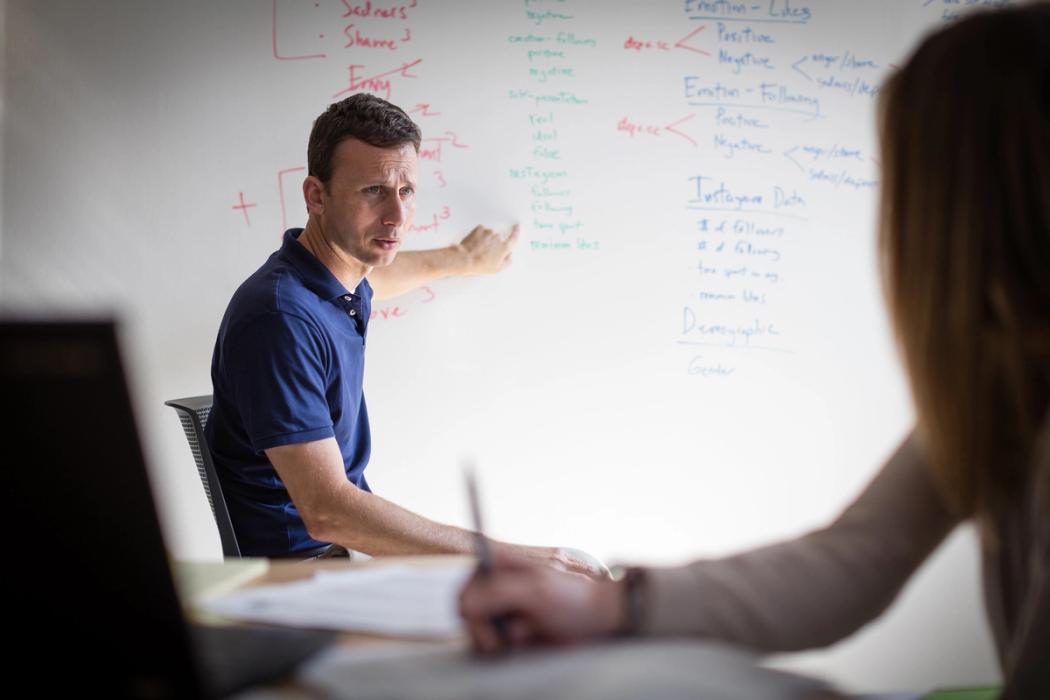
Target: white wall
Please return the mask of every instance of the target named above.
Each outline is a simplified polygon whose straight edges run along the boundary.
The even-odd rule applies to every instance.
[[[178,422],[163,399],[210,392],[209,360],[217,324],[232,291],[279,243],[281,226],[303,223],[298,192],[311,120],[355,77],[385,76],[365,86],[413,111],[427,139],[413,247],[444,246],[478,223],[525,228],[513,268],[496,278],[444,281],[385,306],[370,328],[367,388],[376,446],[368,478],[379,493],[431,517],[466,524],[459,460],[468,453],[479,460],[488,521],[500,538],[582,547],[608,559],[668,562],[718,554],[825,523],[862,486],[908,428],[912,414],[882,312],[872,254],[876,164],[872,97],[882,77],[926,28],[938,26],[958,3],[903,0],[887,3],[774,0],[735,12],[731,3],[544,1],[372,3],[372,8],[405,7],[405,17],[341,16],[354,2],[288,0],[181,3],[113,1],[101,5],[69,1],[10,3],[6,21],[0,301],[11,312],[119,315],[170,548],[184,558],[219,557],[217,535]],[[974,540],[967,530],[936,555],[886,618],[833,651],[787,659],[857,687],[904,687],[994,680],[997,675],[979,601]],[[700,325],[742,328],[756,325],[770,332],[746,339],[696,332]],[[763,198],[735,204],[713,194],[722,183],[736,195]],[[397,48],[362,46],[357,33]],[[747,231],[717,234],[722,219]],[[544,194],[540,171],[563,173],[550,179]],[[747,283],[726,274],[747,266]]]

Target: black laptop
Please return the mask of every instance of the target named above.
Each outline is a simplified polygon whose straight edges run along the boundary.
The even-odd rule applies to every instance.
[[[12,547],[6,552],[4,614],[0,613],[6,638],[16,651],[6,662],[8,687],[29,689],[32,694],[151,698],[221,697],[260,682],[278,679],[334,638],[334,632],[257,627],[205,627],[187,623],[182,613],[152,497],[113,322],[5,322],[0,322],[0,383],[3,406],[3,471],[13,482],[3,526]]]

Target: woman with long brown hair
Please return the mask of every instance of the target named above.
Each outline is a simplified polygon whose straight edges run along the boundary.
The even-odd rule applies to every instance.
[[[717,560],[700,561],[681,567],[630,569],[622,582],[598,582],[517,561],[502,561],[491,576],[474,578],[461,595],[461,610],[478,649],[597,638],[618,634],[693,634],[772,652],[824,646],[845,637],[883,612],[918,566],[959,523],[973,519],[980,532],[987,611],[1006,682],[1006,697],[1050,697],[1050,148],[1050,4],[1038,3],[972,15],[927,37],[880,91],[880,121],[883,175],[878,248],[886,299],[916,407],[917,425],[864,492],[829,526],[793,540]],[[506,638],[490,622],[497,615],[509,620]]]

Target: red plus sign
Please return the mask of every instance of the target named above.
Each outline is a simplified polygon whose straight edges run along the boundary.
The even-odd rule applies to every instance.
[[[251,207],[255,207],[256,203],[245,203],[243,192],[239,192],[239,204],[232,205],[232,209],[241,209],[245,217],[246,224],[250,225],[250,222],[247,209]]]

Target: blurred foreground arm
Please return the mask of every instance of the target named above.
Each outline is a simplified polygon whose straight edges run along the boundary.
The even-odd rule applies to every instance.
[[[510,264],[512,251],[519,234],[519,225],[514,225],[506,237],[482,226],[477,226],[458,243],[442,248],[417,251],[400,252],[389,266],[373,268],[367,277],[377,299],[386,299],[405,293],[439,279],[452,276],[491,274],[501,271]]]
[[[829,526],[796,539],[717,560],[699,561],[686,566],[647,569],[636,591],[637,631],[644,634],[700,635],[763,650],[792,650],[826,645],[846,636],[885,610],[910,575],[957,523],[938,495],[912,437],[905,441],[863,493]],[[489,621],[496,613],[510,616],[511,641],[516,645],[542,642],[559,643],[611,635],[628,627],[628,605],[622,583],[596,582],[513,562],[497,567],[492,577],[471,579],[461,596],[461,611],[477,647],[484,652],[499,649]]]
[[[878,616],[889,606],[910,576],[956,525],[959,519],[950,513],[932,482],[932,475],[912,434],[900,446],[865,490],[831,525],[798,538],[718,560],[700,561],[684,567],[650,569],[646,578],[643,632],[665,634],[698,634],[766,651],[786,651],[824,646],[844,638]]]

